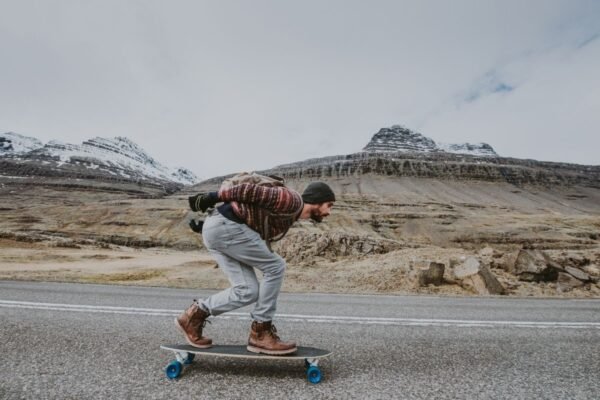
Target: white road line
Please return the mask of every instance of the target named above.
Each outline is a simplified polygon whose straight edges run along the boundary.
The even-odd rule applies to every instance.
[[[600,329],[600,322],[576,322],[540,321],[471,320],[431,319],[401,318],[367,317],[337,316],[292,314],[277,314],[277,319],[281,321],[344,324],[378,325],[413,326],[479,327],[500,327],[535,328]],[[153,316],[175,316],[180,314],[182,310],[123,307],[63,304],[0,300],[0,307],[7,308],[34,309],[56,311],[99,313],[120,314]],[[249,320],[251,316],[247,313],[230,312],[217,318],[222,319]]]

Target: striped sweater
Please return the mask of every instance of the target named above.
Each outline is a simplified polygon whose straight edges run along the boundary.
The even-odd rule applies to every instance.
[[[259,233],[264,240],[273,241],[281,238],[298,218],[303,208],[303,202],[300,194],[286,187],[270,187],[251,184],[241,184],[232,187],[219,189],[218,196],[220,201],[229,202],[232,206],[234,213],[252,229]]]

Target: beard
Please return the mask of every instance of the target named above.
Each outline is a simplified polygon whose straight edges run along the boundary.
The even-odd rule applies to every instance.
[[[318,223],[322,222],[323,218],[321,214],[318,210],[313,210],[310,215],[310,219]]]

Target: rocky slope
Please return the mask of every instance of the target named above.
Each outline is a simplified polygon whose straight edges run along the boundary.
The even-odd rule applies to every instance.
[[[387,152],[362,152],[351,154],[317,158],[278,166],[268,170],[258,171],[263,174],[274,174],[290,180],[320,179],[325,180],[364,176],[365,180],[372,176],[405,177],[448,180],[453,181],[472,181],[508,183],[517,187],[528,185],[551,186],[566,186],[579,185],[600,189],[600,166],[592,166],[497,157],[484,157],[462,154],[455,154],[444,152]],[[228,175],[208,179],[195,186],[199,190],[204,186],[210,186],[222,181]]]
[[[435,293],[450,293],[457,287],[464,293],[495,294],[536,294],[553,295],[579,289],[599,295],[598,279],[577,271],[597,271],[600,260],[600,167],[499,157],[489,145],[441,145],[423,136],[397,126],[380,130],[360,153],[318,158],[282,165],[260,172],[284,177],[289,186],[301,192],[310,181],[319,180],[329,183],[338,196],[333,215],[323,224],[300,223],[274,248],[291,262],[314,267],[323,264],[330,266],[360,265],[378,278],[361,275],[371,288],[378,287],[385,291],[400,287],[420,287]],[[188,193],[216,189],[224,177],[216,177],[184,190]],[[547,279],[531,280],[516,270],[545,271],[548,267],[554,272]],[[543,250],[549,266],[540,261],[523,260],[519,253]],[[400,273],[397,282],[385,278]],[[463,154],[453,151],[473,150],[472,154]],[[437,274],[438,280],[424,279]],[[569,273],[567,266],[578,268]],[[381,270],[371,264],[377,262]]]
[[[273,247],[289,261],[289,286],[301,290],[395,293],[413,291],[425,293],[543,295],[599,296],[600,234],[600,167],[455,153],[439,150],[434,151],[362,151],[353,154],[312,159],[280,166],[264,172],[284,176],[291,188],[302,191],[311,180],[328,181],[338,196],[332,214],[322,225],[304,221],[297,223],[283,240]],[[187,227],[190,219],[206,217],[188,211],[187,194],[217,189],[223,178],[210,179],[171,194],[150,196],[127,180],[127,191],[115,181],[93,192],[87,188],[30,185],[24,184],[0,185],[0,241],[65,248],[78,247],[132,248],[161,247],[180,250],[202,249],[201,238]],[[209,262],[204,269],[185,272],[195,276],[193,285],[215,282],[203,274],[215,274]],[[403,145],[415,148],[430,142],[420,139]],[[173,284],[172,278],[165,278],[164,284]],[[150,284],[163,284],[154,280]]]

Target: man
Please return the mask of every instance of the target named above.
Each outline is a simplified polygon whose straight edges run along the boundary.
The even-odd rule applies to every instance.
[[[201,348],[212,347],[212,340],[202,335],[208,316],[215,316],[250,304],[255,303],[251,316],[253,320],[247,346],[248,351],[273,355],[291,354],[297,350],[295,341],[281,341],[272,322],[276,309],[277,300],[283,280],[286,264],[282,257],[272,252],[266,243],[276,238],[280,239],[296,220],[310,218],[317,222],[328,216],[335,201],[335,195],[329,186],[322,182],[313,182],[307,186],[302,195],[286,187],[268,187],[245,183],[203,195],[189,197],[190,207],[195,211],[204,211],[220,202],[225,203],[209,214],[202,227],[202,234],[204,243],[230,281],[231,287],[198,302],[194,300],[193,304],[174,321],[190,345]],[[263,272],[263,280],[259,285],[254,268]]]

